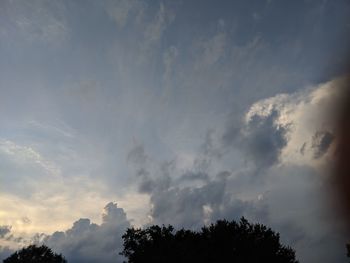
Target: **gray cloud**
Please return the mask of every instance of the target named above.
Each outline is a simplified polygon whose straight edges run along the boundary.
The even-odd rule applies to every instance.
[[[1,240],[3,238],[11,232],[11,226],[0,226],[0,236]]]
[[[321,157],[326,153],[332,142],[334,137],[330,132],[325,131],[321,132],[322,131],[318,131],[313,135],[311,148],[314,150],[314,158],[316,158],[316,159]]]
[[[127,23],[130,17],[136,18],[135,20],[139,19],[142,14],[144,8],[144,4],[140,1],[136,0],[121,0],[119,1],[107,1],[106,9],[107,13],[116,23],[118,27],[123,28]]]
[[[243,136],[239,137],[237,146],[245,150],[249,160],[259,169],[272,166],[277,162],[280,155],[281,151],[287,143],[287,139],[286,136],[289,128],[285,127],[276,125],[276,120],[279,116],[279,111],[274,110],[267,116],[263,116],[253,115],[249,121],[245,131],[244,131]]]
[[[64,255],[68,261],[74,263],[87,262],[103,262],[107,263],[112,262],[122,262],[123,258],[118,253],[122,251],[122,241],[121,237],[130,224],[123,209],[118,207],[115,203],[110,203],[105,206],[101,225],[91,223],[90,219],[80,219],[74,223],[72,227],[64,232],[57,232],[39,239],[50,247]]]
[[[212,153],[216,151],[206,136],[202,149],[202,153],[194,160],[192,169],[184,172],[179,171],[175,161],[165,162],[157,164],[151,164],[151,158],[146,154],[143,146],[138,145],[129,152],[138,156],[141,154],[142,158],[133,158],[134,166],[138,167],[136,171],[136,178],[138,181],[140,192],[149,194],[152,207],[150,214],[153,223],[160,224],[171,224],[177,227],[198,228],[207,223],[223,217],[232,219],[236,219],[243,215],[248,217],[255,218],[264,214],[265,207],[260,205],[258,201],[242,200],[235,195],[235,190],[241,186],[240,179],[231,178],[233,174],[229,171],[221,171],[215,175],[208,174],[209,168],[218,156]],[[203,157],[207,165],[198,165],[198,162],[203,161]],[[233,189],[229,187],[237,182],[237,187]]]
[[[299,96],[287,95],[254,104],[240,123],[234,123],[240,128],[236,129],[231,124],[221,133],[214,131],[207,132],[202,139],[198,153],[184,169],[180,160],[159,160],[151,154],[143,144],[135,144],[126,156],[128,166],[134,175],[131,179],[140,193],[149,195],[151,205],[150,224],[171,224],[175,226],[195,229],[221,218],[234,219],[244,216],[253,221],[264,223],[281,233],[283,242],[296,248],[298,257],[309,262],[316,262],[321,257],[327,262],[341,262],[342,258],[341,246],[345,241],[342,235],[333,231],[332,224],[338,224],[333,218],[326,217],[322,200],[321,180],[314,168],[297,162],[286,162],[281,158],[282,152],[288,148],[296,130],[299,119],[295,119],[295,114],[302,119],[299,114]],[[116,254],[122,249],[121,236],[130,223],[123,209],[119,208],[111,202],[105,207],[101,225],[94,224],[88,219],[81,219],[75,222],[71,228],[64,232],[56,232],[50,236],[38,235],[36,239],[47,244],[65,255],[72,262],[111,262],[123,259]],[[315,147],[325,151],[330,141],[324,139],[325,133],[321,133],[306,143]],[[229,162],[237,148],[243,158],[243,162]],[[313,254],[308,250],[317,250],[321,247],[329,247],[332,251],[326,250]],[[316,127],[311,127],[310,134],[319,134],[312,129]],[[302,107],[309,102],[307,95]],[[290,111],[288,105],[294,105]]]
[[[150,214],[153,223],[162,224],[172,224],[179,227],[197,228],[204,224],[221,218],[234,219],[244,216],[254,221],[265,223],[280,232],[284,242],[296,248],[298,257],[309,262],[317,262],[320,256],[309,254],[310,249],[318,250],[319,246],[331,248],[332,253],[320,253],[325,262],[340,262],[345,257],[341,250],[346,238],[335,229],[342,224],[327,214],[327,209],[322,201],[324,190],[320,185],[321,179],[316,168],[296,158],[286,159],[285,155],[289,157],[291,144],[294,148],[300,143],[298,151],[290,153],[303,155],[310,144],[314,151],[320,157],[326,152],[332,140],[331,134],[326,132],[317,132],[319,125],[307,126],[302,122],[310,117],[308,109],[318,113],[319,101],[327,100],[329,83],[316,89],[300,94],[281,95],[254,104],[243,118],[233,119],[222,133],[210,132],[204,137],[199,152],[185,171],[180,170],[176,161],[157,163],[142,145],[138,145],[129,152],[143,158],[128,158],[136,169],[139,191],[149,194],[152,207]],[[237,150],[244,157],[242,163],[235,162],[236,166],[227,162]],[[317,134],[305,143],[306,136],[299,136],[301,127],[303,134]]]
[[[43,43],[55,46],[62,43],[69,36],[69,30],[67,27],[67,22],[64,14],[66,10],[64,5],[58,1],[39,1],[35,0],[30,3],[23,3],[19,1],[3,1],[1,11],[2,18],[5,23],[1,23],[2,25],[0,29],[0,38],[4,41],[10,41],[12,44],[18,41],[29,43]]]
[[[18,150],[9,154],[0,150],[1,180],[6,201],[1,202],[1,209],[8,212],[14,232],[19,225],[30,231],[44,231],[50,233],[58,225],[66,225],[82,215],[92,218],[101,204],[120,198],[128,204],[124,210],[146,210],[143,202],[132,200],[136,191],[150,198],[152,222],[196,227],[220,217],[233,218],[243,215],[275,227],[294,244],[305,262],[334,262],[336,242],[329,226],[318,212],[310,209],[316,207],[318,200],[304,193],[317,191],[310,186],[323,184],[322,178],[311,180],[306,166],[315,165],[314,153],[323,160],[329,140],[320,135],[312,142],[315,131],[325,131],[324,127],[309,127],[325,113],[320,111],[325,105],[303,87],[320,81],[320,72],[324,72],[323,79],[334,78],[333,62],[340,63],[346,58],[341,51],[349,46],[348,35],[349,5],[342,1],[325,1],[321,12],[317,1],[294,1],[286,6],[285,1],[273,1],[267,5],[264,1],[223,1],[219,4],[204,0],[199,5],[194,1],[145,1],[139,0],[95,1],[58,1],[35,0],[28,3],[4,0],[0,5],[1,96],[0,100],[1,142],[7,141]],[[105,249],[107,257],[95,261],[110,260],[111,248],[103,242],[113,236],[101,233],[109,224],[96,225],[89,219],[78,220],[68,232],[56,232],[47,239],[76,260],[93,260],[92,252],[101,253]],[[266,115],[256,111],[248,122],[241,119],[254,102],[263,106],[257,110],[274,109]],[[126,159],[127,152],[136,140],[143,142]],[[33,223],[24,226],[22,216],[28,216]],[[21,237],[13,237],[12,241],[22,242]],[[46,235],[38,235],[36,240],[41,241]],[[58,171],[61,176],[50,177]],[[70,247],[78,250],[75,255]],[[22,214],[28,206],[28,214]],[[274,97],[278,93],[289,93]],[[329,52],[333,48],[339,52]]]

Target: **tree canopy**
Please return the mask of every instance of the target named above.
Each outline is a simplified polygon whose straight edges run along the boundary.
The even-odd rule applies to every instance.
[[[3,260],[3,263],[67,263],[67,262],[62,255],[54,253],[51,249],[44,245],[40,246],[32,245],[29,246],[24,248],[18,251],[17,251],[7,258],[8,259]]]
[[[261,224],[252,224],[243,218],[239,222],[233,221],[220,220],[215,223],[204,227],[199,232],[182,229],[176,232],[172,226],[161,226],[154,225],[144,229],[129,228],[123,236],[124,246],[124,250],[120,253],[127,258],[129,263],[152,262],[152,263],[177,262],[212,262],[258,263],[262,262],[277,263],[297,263],[295,256],[295,251],[291,248],[281,244],[279,234]]]

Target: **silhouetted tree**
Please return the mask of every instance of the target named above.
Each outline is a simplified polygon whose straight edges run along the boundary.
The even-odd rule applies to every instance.
[[[129,263],[152,262],[152,263],[193,262],[214,262],[259,263],[263,262],[274,263],[297,263],[294,250],[281,244],[279,234],[260,224],[250,224],[246,219],[242,218],[240,222],[221,220],[207,227],[204,227],[198,232],[183,229],[175,232],[173,226],[151,226],[145,229],[137,229],[129,228],[123,236],[124,248],[121,254],[127,258]]]
[[[62,255],[54,253],[51,249],[44,245],[41,246],[31,245],[29,246],[18,251],[17,251],[9,257],[7,259],[3,260],[3,263],[67,263],[67,262]]]

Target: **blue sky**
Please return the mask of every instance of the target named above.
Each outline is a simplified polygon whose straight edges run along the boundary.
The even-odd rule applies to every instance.
[[[298,258],[303,262],[345,262],[344,239],[339,221],[328,212],[324,178],[320,172],[330,153],[326,138],[331,131],[324,119],[333,89],[343,83],[349,43],[350,7],[348,1],[261,1],[154,1],[132,0],[98,1],[5,1],[0,2],[0,122],[0,215],[2,255],[7,255],[11,250],[32,242],[44,242],[66,255],[70,262],[111,262],[118,257],[109,244],[121,249],[120,237],[126,226],[171,223],[178,227],[198,228],[219,218],[236,219],[244,215],[249,219],[267,224],[281,233],[283,241],[296,249]]]

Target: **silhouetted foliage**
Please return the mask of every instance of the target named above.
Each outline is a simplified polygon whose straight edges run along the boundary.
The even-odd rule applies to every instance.
[[[259,263],[263,262],[276,263],[297,263],[294,250],[281,244],[279,234],[260,224],[250,224],[246,219],[242,218],[240,222],[221,220],[207,227],[204,227],[198,232],[183,229],[175,232],[173,226],[151,226],[145,229],[137,229],[129,228],[123,236],[124,249],[121,254],[127,258],[129,263],[152,262],[152,263],[193,262],[212,262]]]
[[[3,263],[67,263],[67,262],[62,255],[54,253],[51,249],[44,245],[41,246],[31,245],[29,246],[18,251],[17,251],[9,257],[7,259],[3,260]]]

